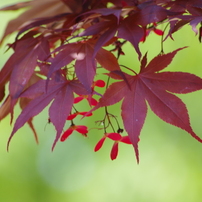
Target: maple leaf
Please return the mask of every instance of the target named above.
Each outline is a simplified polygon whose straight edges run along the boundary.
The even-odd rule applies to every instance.
[[[23,110],[16,120],[13,130],[9,138],[8,143],[8,148],[11,140],[16,131],[20,128],[27,122],[30,124],[29,122],[32,118],[38,114],[52,101],[51,105],[49,109],[49,115],[51,123],[55,126],[57,132],[56,137],[53,144],[52,148],[53,150],[61,134],[68,115],[69,115],[72,108],[74,97],[73,92],[77,93],[88,94],[88,93],[78,80],[67,81],[66,79],[61,77],[60,81],[56,81],[52,79],[49,83],[47,90],[46,87],[46,80],[41,80],[37,82],[31,86],[20,95],[20,98],[27,98],[31,100],[27,106]]]
[[[4,34],[0,43],[2,43],[6,36],[7,36],[15,31],[19,30],[19,29],[22,25],[27,23],[28,21],[32,22],[30,21],[34,18],[46,17],[55,14],[55,15],[63,11],[64,12],[66,11],[66,7],[64,10],[64,4],[56,0],[54,1],[52,1],[47,4],[47,2],[46,0],[42,2],[38,1],[23,2],[14,4],[13,5],[2,8],[0,8],[0,11],[5,10],[16,10],[21,8],[28,7],[30,6],[31,8],[24,12],[18,17],[10,21],[7,26],[5,30]],[[57,6],[57,5],[61,7],[59,9]],[[47,10],[46,11],[46,12],[43,11]]]
[[[139,5],[140,10],[136,15],[136,20],[140,25],[145,26],[148,24],[152,23],[159,22],[167,18],[167,17],[170,13],[169,11],[151,1],[150,1],[143,3]]]
[[[5,84],[8,82],[15,65],[21,62],[26,56],[27,52],[21,50],[24,48],[26,48],[27,51],[30,51],[31,48],[32,50],[35,44],[36,46],[36,42],[33,43],[33,38],[24,39],[24,41],[22,37],[22,40],[19,41],[15,47],[15,51],[17,51],[17,54],[12,54],[10,58],[8,60],[3,67],[0,72],[0,84],[1,88],[2,88],[0,97],[0,101],[2,101],[5,95],[4,90]]]
[[[131,42],[139,56],[140,59],[141,55],[138,45],[140,41],[144,34],[144,30],[138,24],[138,22],[134,21],[135,15],[132,15],[120,21],[115,16],[111,16],[109,17],[110,21],[102,21],[93,25],[89,27],[77,36],[86,36],[98,34],[100,35],[95,45],[94,50],[94,56],[97,54],[101,47],[109,41],[115,36],[117,31],[119,31],[118,32],[117,36],[120,38],[125,39]]]
[[[135,49],[139,56],[139,58],[141,57],[141,53],[138,46],[139,43],[144,34],[144,29],[139,26],[138,25],[134,19],[137,16],[131,15],[122,21],[118,31],[118,37],[125,39],[131,42],[133,45]]]
[[[38,144],[39,142],[38,138],[37,133],[34,126],[32,122],[33,120],[32,116],[27,122],[32,131],[33,132],[36,143]],[[22,110],[28,105],[31,100],[32,99],[24,98],[22,97],[20,100],[20,106]]]
[[[59,53],[52,59],[50,59],[51,64],[50,69],[48,74],[48,78],[50,78],[52,74],[53,73],[63,67],[67,65],[74,60],[76,60],[75,65],[75,71],[78,78],[85,87],[90,91],[93,81],[95,74],[95,61],[92,60],[93,54],[93,48],[90,43],[84,42],[80,42],[82,43],[74,43],[65,45],[59,48],[61,49]]]
[[[27,22],[32,22],[32,20],[38,18],[38,19],[46,17],[48,17],[61,14],[62,13],[72,12],[70,8],[67,7],[69,6],[64,6],[64,2],[63,4],[62,1],[55,0],[49,1],[51,0],[45,0],[41,1],[33,0],[33,1],[17,3],[7,7],[1,8],[0,11],[3,10],[14,10],[19,9],[25,7],[30,7],[30,8],[21,14],[21,15],[14,19],[9,22],[5,30],[4,34],[0,43],[2,43],[6,36],[7,36],[15,31],[19,30],[23,25],[27,24]]]
[[[121,108],[121,114],[125,128],[134,147],[138,163],[139,161],[139,157],[138,146],[139,136],[145,120],[147,112],[147,107],[146,100],[150,107],[155,114],[164,121],[186,131],[199,141],[202,142],[202,139],[197,136],[191,128],[188,113],[185,104],[176,96],[170,93],[188,93],[202,89],[202,79],[192,74],[181,72],[159,72],[167,67],[171,62],[173,58],[180,49],[178,49],[170,53],[163,55],[156,56],[147,66],[147,55],[144,56],[141,62],[141,66],[139,74],[131,75],[126,74],[127,80],[130,86],[130,89],[125,81],[121,81],[111,84],[104,94],[102,98],[100,98],[99,102],[90,112],[104,106],[109,106],[123,100]]]
[[[86,118],[87,116],[91,116],[94,115],[92,113],[88,113],[88,112],[75,112],[75,113],[69,115],[67,118],[67,120],[72,120],[77,117],[77,115],[82,115],[82,116],[85,116],[86,115]],[[86,114],[87,114],[87,115]]]
[[[101,15],[99,16],[105,16],[113,14],[115,17],[116,15],[117,20],[119,21],[122,10],[121,9],[107,8],[100,8],[102,9],[97,9],[86,12],[85,14],[96,13]]]
[[[75,60],[75,72],[77,76],[80,81],[86,88],[90,92],[96,70],[96,66],[95,61],[93,57],[94,47],[94,41],[90,40],[88,41],[83,41],[79,43],[73,43],[62,46],[58,49],[59,53],[53,58],[50,59],[51,64],[49,69],[48,78],[50,78],[53,73],[58,70]],[[116,70],[120,70],[120,68],[116,59],[114,55],[108,51],[101,48],[95,58],[102,66],[104,68],[110,71]]]

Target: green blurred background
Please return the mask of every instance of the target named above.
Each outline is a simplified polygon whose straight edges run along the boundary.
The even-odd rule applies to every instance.
[[[114,161],[110,160],[109,155],[112,144],[109,140],[98,153],[93,152],[94,145],[102,137],[102,131],[95,130],[91,130],[87,139],[78,134],[74,133],[66,142],[57,144],[54,152],[51,152],[51,146],[55,135],[55,131],[53,127],[47,123],[48,115],[45,109],[43,113],[36,117],[34,121],[39,137],[40,144],[36,145],[32,133],[27,125],[18,131],[14,137],[11,143],[9,152],[6,151],[6,144],[12,128],[9,124],[9,117],[0,122],[0,201],[11,202],[46,202],[67,201],[78,202],[82,201],[95,202],[135,202],[197,202],[201,201],[202,195],[202,145],[194,139],[186,132],[165,123],[149,111],[144,127],[141,134],[141,140],[139,145],[140,153],[140,164],[137,165],[132,146],[120,145],[118,158]],[[171,71],[187,71],[202,77],[202,66],[201,45],[189,25],[174,35],[175,42],[169,39],[165,42],[164,52],[169,52],[184,46],[190,47],[179,52],[172,63],[167,69]],[[192,128],[202,138],[202,91],[185,95],[180,95],[180,98],[186,103],[190,116]],[[154,34],[151,34],[145,43],[140,45],[141,50],[144,54],[147,50],[150,59],[159,53],[160,49],[160,38]],[[120,64],[124,64],[127,66],[135,66],[138,72],[139,63],[137,59],[135,51],[128,44],[125,50],[126,56],[120,59]],[[18,12],[0,12],[0,28],[1,36],[8,20],[13,18],[18,15]],[[102,118],[102,111],[97,111],[95,119],[87,118],[80,122],[77,118],[78,124],[87,124],[88,126],[95,127],[94,120],[98,120]],[[5,48],[3,45],[0,51],[0,67],[2,67],[10,53],[4,54]],[[17,1],[6,0],[6,1],[0,0],[0,6],[6,5]],[[119,114],[119,104],[110,110],[110,112]],[[86,106],[79,105],[81,110]],[[12,36],[7,40],[12,42]],[[21,111],[16,110],[16,116]]]

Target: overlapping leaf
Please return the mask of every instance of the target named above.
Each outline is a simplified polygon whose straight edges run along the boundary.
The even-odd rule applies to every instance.
[[[122,21],[118,30],[118,37],[125,39],[133,44],[134,47],[139,56],[139,58],[141,57],[141,53],[138,46],[139,43],[144,34],[143,28],[142,28],[136,23],[134,19],[137,16],[131,15]]]
[[[108,71],[119,70],[120,70],[120,68],[116,59],[114,55],[110,52],[106,50],[102,49],[99,50],[95,58],[95,60],[93,56],[94,52],[94,44],[91,40],[90,42],[86,41],[86,42],[68,44],[63,46],[60,51],[54,58],[50,59],[51,64],[49,69],[48,78],[50,78],[52,74],[56,71],[69,64],[73,61],[75,60],[75,71],[76,75],[81,83],[84,85],[89,92],[91,91],[91,87],[96,71],[96,61],[101,64],[103,68],[107,69]]]
[[[4,97],[4,88],[5,84],[9,81],[10,76],[16,65],[20,64],[23,59],[26,58],[27,54],[27,52],[22,50],[27,49],[25,50],[30,51],[33,49],[37,42],[35,41],[33,41],[33,37],[29,37],[31,38],[26,38],[19,41],[15,47],[15,53],[13,53],[1,70],[0,73],[0,85],[2,89],[0,97],[0,102]]]
[[[68,7],[64,6],[64,5],[61,1],[55,0],[50,1],[48,0],[38,1],[40,0],[32,0],[34,1],[27,2],[23,2],[23,6],[30,6],[31,8],[23,13],[18,17],[15,19],[11,20],[8,24],[6,28],[1,42],[3,41],[6,36],[18,30],[23,24],[28,22],[35,18],[39,18],[52,16],[67,12],[71,12],[71,11]],[[13,9],[13,10],[21,8],[18,3],[12,6],[7,7],[9,8],[7,9]],[[6,10],[6,8],[2,8],[1,10]]]
[[[72,108],[74,96],[73,98],[73,92],[85,94],[89,94],[79,82],[75,80],[71,81],[67,81],[64,79],[60,81],[56,81],[52,80],[49,83],[47,91],[46,88],[46,80],[41,80],[31,86],[25,91],[21,95],[20,97],[25,98],[32,99],[27,106],[26,106],[18,117],[16,121],[8,142],[8,147],[13,136],[17,131],[20,128],[27,122],[30,124],[30,120],[35,116],[41,112],[51,101],[53,101],[49,109],[50,120],[55,127],[57,132],[55,140],[52,149],[54,149],[56,143],[60,137],[63,128],[66,121],[66,118],[69,114]]]

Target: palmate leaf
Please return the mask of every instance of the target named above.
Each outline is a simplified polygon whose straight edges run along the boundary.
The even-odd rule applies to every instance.
[[[139,12],[136,14],[135,18],[138,23],[143,26],[147,26],[145,25],[156,22],[159,22],[165,19],[170,14],[172,14],[167,10],[165,9],[160,6],[156,5],[154,2],[150,1],[151,2],[146,2],[141,4],[140,7],[141,8]]]
[[[33,41],[33,37],[27,38],[26,37],[26,36],[19,40],[18,42],[15,46],[15,51],[8,60],[3,67],[0,72],[0,85],[2,89],[9,80],[12,72],[15,66],[19,64],[25,59],[27,55],[27,50],[28,52],[32,50],[34,50],[33,49],[37,42],[35,41]],[[0,102],[4,97],[4,91],[3,89],[0,93]],[[26,51],[23,50],[26,49]]]
[[[33,121],[33,118],[30,118],[27,122],[32,131],[34,135],[35,140],[37,144],[39,143],[38,136],[32,121]],[[20,100],[20,106],[22,110],[28,105],[31,100],[32,99],[22,97]]]
[[[14,19],[9,22],[6,28],[3,36],[0,42],[1,43],[2,43],[6,36],[7,36],[15,31],[19,30],[19,27],[20,29],[22,25],[27,24],[27,22],[32,22],[33,19],[37,18],[41,18],[53,16],[63,13],[71,12],[71,9],[64,5],[65,4],[61,1],[55,0],[45,0],[41,1],[37,0],[33,0],[33,1],[17,3],[11,6],[5,7],[6,8],[1,8],[0,10],[6,10],[6,9],[10,10],[14,10],[18,9],[22,7],[29,7],[29,9],[24,12],[18,17]],[[22,6],[18,5],[21,4]]]
[[[76,75],[80,81],[86,88],[89,92],[91,91],[91,87],[95,74],[95,61],[93,58],[93,50],[94,52],[93,45],[95,44],[91,45],[90,43],[79,42],[81,43],[75,43],[69,44],[62,46],[61,50],[60,51],[53,59],[51,58],[50,60],[52,64],[51,64],[49,69],[48,78],[50,78],[53,73],[58,70],[75,60],[75,69]]]
[[[32,118],[38,114],[52,101],[49,111],[50,120],[54,125],[57,132],[55,140],[52,147],[53,150],[59,138],[62,131],[68,115],[69,115],[72,108],[74,97],[73,92],[82,94],[87,95],[88,93],[81,83],[76,80],[68,81],[64,78],[59,81],[50,80],[46,91],[46,80],[40,80],[31,86],[21,94],[20,98],[26,98],[31,100],[23,109],[21,113],[18,117],[16,121],[12,132],[9,138],[7,148],[9,148],[10,141],[15,133],[27,122],[35,133],[32,123]]]
[[[78,79],[89,92],[91,91],[91,87],[96,73],[96,61],[102,65],[102,67],[110,71],[120,70],[119,64],[118,63],[114,55],[110,52],[106,50],[101,48],[98,52],[95,58],[93,57],[94,51],[95,41],[93,40],[89,40],[89,41],[74,43],[69,44],[61,46],[62,47],[57,50],[59,51],[57,55],[53,58],[49,59],[51,63],[50,68],[49,66],[48,80],[54,72],[69,64],[73,61],[75,60],[75,72]]]
[[[95,62],[92,58],[93,58],[93,45],[87,43],[83,43],[85,44],[82,44],[78,53],[79,54],[75,53],[76,57],[75,70],[77,76],[81,83],[85,86],[87,90],[91,91],[91,85],[92,85],[96,70],[95,67],[96,67]]]
[[[107,30],[98,38],[98,39],[95,45],[94,50],[94,55],[95,57],[97,53],[101,47],[105,45],[108,41],[114,37],[117,31],[118,25],[118,19],[117,21],[116,17],[112,17],[110,21],[110,22],[105,23],[106,25],[105,29]]]
[[[89,27],[77,36],[88,36],[97,34],[101,34],[100,35],[96,43],[94,48],[94,52],[93,56],[97,56],[96,55],[102,46],[103,46],[115,36],[117,31],[119,31],[118,32],[117,36],[128,41],[133,44],[133,45],[140,59],[141,55],[138,45],[141,39],[144,35],[144,30],[137,24],[139,23],[134,20],[136,16],[132,15],[128,17],[119,21],[116,16],[111,16],[109,17],[110,21],[103,21]]]
[[[58,84],[54,86],[51,86],[51,90],[50,87],[46,94],[44,93],[40,96],[39,96],[34,99],[26,106],[18,117],[16,121],[12,132],[10,136],[8,141],[7,148],[8,149],[10,142],[13,136],[17,131],[20,128],[33,117],[40,113],[53,99],[60,89],[61,87],[61,83],[59,86]],[[22,97],[25,97],[30,98],[29,94],[31,94],[37,89],[33,88],[38,85],[37,84],[41,84],[39,86],[41,87],[38,93],[41,93],[41,88],[42,90],[43,88],[45,93],[45,86],[45,82],[41,83],[43,82],[39,81],[40,82],[35,84],[37,85],[32,85],[31,88],[26,91],[24,95],[22,93]]]
[[[133,15],[128,17],[122,21],[118,30],[118,37],[125,39],[133,44],[134,47],[139,56],[139,58],[141,57],[141,53],[138,46],[139,43],[144,34],[143,28],[142,28],[134,21],[135,15],[134,17]]]
[[[52,149],[54,149],[55,145],[60,137],[60,133],[61,134],[66,121],[67,116],[69,115],[72,108],[74,98],[72,88],[71,90],[71,86],[66,85],[65,84],[55,98],[49,110],[49,116],[51,121],[55,127],[57,132],[55,140],[53,144]]]
[[[145,120],[147,112],[146,100],[150,107],[155,114],[164,121],[186,131],[201,143],[202,139],[196,135],[190,125],[189,116],[185,104],[176,96],[169,92],[178,93],[188,93],[202,89],[202,79],[192,74],[180,72],[157,72],[162,70],[168,66],[177,52],[182,49],[177,50],[164,55],[160,55],[156,57],[146,66],[147,59],[145,54],[142,60],[140,73],[136,75],[125,75],[130,86],[130,89],[125,81],[121,81],[111,84],[103,96],[99,101],[98,105],[90,111],[93,111],[101,107],[113,105],[123,99],[121,110],[121,114],[125,129],[127,132],[134,147],[138,163],[139,162],[138,145],[139,136]]]
[[[1,105],[0,108],[0,120],[4,119],[10,112],[12,116],[11,102],[12,100],[10,94]],[[31,101],[31,97],[29,98],[25,97],[21,97],[20,100],[19,105],[20,103],[20,108],[23,110],[29,103]],[[26,88],[27,88],[35,83],[40,80],[40,77],[36,76],[38,75],[33,74],[26,86]],[[32,123],[32,118],[26,123],[28,123],[30,127],[33,132],[36,141],[38,144],[38,138],[34,127]],[[17,99],[12,105],[13,104],[15,105],[17,103]],[[34,97],[34,94],[32,94],[32,97]]]

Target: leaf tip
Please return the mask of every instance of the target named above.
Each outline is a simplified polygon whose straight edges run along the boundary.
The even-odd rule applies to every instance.
[[[202,139],[193,132],[189,133],[191,134],[191,136],[201,143],[202,143]]]

